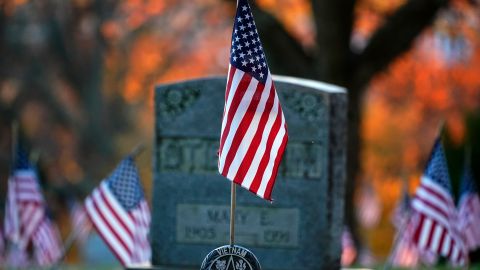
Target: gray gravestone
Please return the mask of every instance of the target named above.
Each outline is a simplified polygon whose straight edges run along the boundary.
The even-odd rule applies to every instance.
[[[235,229],[236,243],[250,249],[258,258],[264,270],[339,269],[341,249],[340,237],[343,226],[343,202],[346,162],[346,118],[347,98],[345,89],[315,81],[279,76],[273,76],[288,126],[289,140],[272,195],[275,203],[271,204],[242,188],[237,188],[237,204]],[[223,110],[226,79],[219,77],[195,80],[160,86],[156,89],[156,138],[153,207],[151,230],[152,252],[152,264],[158,266],[165,266],[169,269],[198,269],[204,257],[215,248],[229,243],[229,226],[230,182],[217,173],[217,153]]]

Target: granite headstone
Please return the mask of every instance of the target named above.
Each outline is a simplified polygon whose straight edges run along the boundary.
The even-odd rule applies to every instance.
[[[273,76],[288,126],[289,140],[272,195],[274,203],[268,203],[243,188],[237,188],[237,202],[235,230],[236,243],[249,249],[256,255],[264,270],[290,270],[339,269],[341,252],[340,237],[343,227],[343,202],[346,162],[346,119],[347,97],[345,89],[316,81],[280,76]],[[217,152],[223,112],[226,77],[214,77],[158,86],[155,93],[155,109],[156,119],[155,130],[154,183],[151,234],[153,265],[166,267],[166,269],[199,269],[203,259],[211,250],[228,243],[229,229],[230,182],[217,173]]]

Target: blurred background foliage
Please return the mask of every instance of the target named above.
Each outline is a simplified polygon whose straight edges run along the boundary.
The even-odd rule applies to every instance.
[[[147,151],[137,159],[147,196],[151,196],[153,133],[153,89],[156,84],[212,75],[226,75],[235,1],[221,0],[97,0],[0,0],[0,179],[0,213],[3,209],[7,178],[11,162],[10,127],[13,120],[18,121],[33,150],[40,154],[39,163],[44,191],[54,216],[59,221],[64,236],[69,233],[68,213],[64,202],[73,197],[83,198],[104,177],[108,174],[119,160],[141,142],[147,144]],[[312,78],[342,85],[349,89],[349,169],[347,193],[347,222],[353,229],[357,243],[372,250],[373,254],[381,258],[388,254],[393,234],[390,215],[401,195],[402,187],[406,182],[410,192],[414,191],[433,143],[442,126],[452,178],[458,179],[466,147],[472,148],[472,164],[480,164],[480,3],[476,0],[347,0],[339,1],[311,0],[260,0],[251,2],[272,73]],[[365,186],[369,186],[367,194],[376,194],[379,206],[368,206],[378,211],[377,221],[367,226],[357,224],[353,205],[360,212],[369,210],[359,204]],[[474,175],[480,180],[480,167],[473,165]]]

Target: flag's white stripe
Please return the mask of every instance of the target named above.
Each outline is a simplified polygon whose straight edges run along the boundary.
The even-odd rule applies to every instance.
[[[440,240],[441,240],[444,229],[443,227],[437,224],[434,228],[434,229],[431,241],[431,246],[433,250],[437,251],[439,247],[441,244]]]
[[[94,203],[92,198],[87,198],[85,203],[87,212],[91,218],[91,220],[95,225],[95,226],[99,232],[109,244],[109,245],[113,250],[116,255],[120,258],[121,262],[125,265],[129,263],[130,261],[128,252],[114,235],[113,235],[108,227],[100,216],[101,214],[96,211]],[[94,193],[99,191],[95,190]],[[103,202],[97,202],[101,204]]]
[[[111,202],[105,201],[101,195],[103,191],[105,195],[105,190],[100,191],[94,191],[93,195],[92,195],[98,209],[99,214],[103,216],[111,225],[121,237],[127,248],[131,248],[133,244],[133,240],[130,236],[130,232],[125,230],[125,229],[117,218],[112,212],[106,205]],[[130,220],[129,216],[127,220]]]
[[[230,129],[224,144],[220,158],[219,171],[222,173],[225,165],[225,160],[230,150],[231,145],[233,141],[233,139],[237,132],[237,130],[243,118],[255,92],[258,82],[253,76],[250,82],[235,114],[232,120],[230,125]]]
[[[412,207],[417,211],[423,213],[427,216],[428,216],[441,223],[445,226],[448,226],[449,222],[448,221],[443,214],[439,213],[438,212],[427,205],[422,201],[415,198],[412,202]]]
[[[228,114],[231,108],[232,101],[235,94],[237,90],[238,86],[242,79],[244,74],[244,72],[239,69],[236,69],[235,72],[234,76],[232,78],[232,82],[230,87],[228,99],[225,102],[225,110],[222,122],[222,126],[221,130],[223,135],[228,118]],[[230,64],[228,68],[231,68]]]
[[[451,257],[450,255],[451,260],[457,263],[459,262],[460,251],[457,245],[454,245],[453,247]]]
[[[17,197],[19,202],[25,202],[42,203],[43,201],[41,195],[32,193],[27,193],[21,192],[23,193],[16,193],[18,194]]]
[[[19,170],[15,170],[14,174],[13,172],[14,177],[18,177],[24,179],[36,179],[37,177],[36,173],[31,169],[21,169]]]
[[[265,154],[267,141],[271,130],[276,118],[277,117],[269,117],[265,125],[265,131],[269,132],[263,132],[262,136],[261,141],[253,159],[251,164],[260,164],[262,159]],[[258,166],[250,166],[246,174],[243,183],[242,181],[242,186],[249,189],[255,176],[257,172]],[[276,116],[278,113],[278,104],[279,100],[274,97],[274,103],[270,115]],[[269,79],[271,82],[271,77],[269,73]]]
[[[423,185],[431,189],[437,193],[437,195],[441,196],[443,200],[454,203],[453,202],[453,201],[450,194],[449,194],[447,190],[446,190],[438,184],[432,180],[428,177],[424,175],[421,179],[421,185]]]
[[[281,145],[286,134],[286,130],[284,127],[285,123],[285,119],[282,112],[281,117],[282,120],[279,132],[276,135],[274,142],[271,148],[269,161],[264,173],[262,179],[259,189],[256,194],[258,194],[263,198],[265,194],[265,190],[269,182],[271,176],[273,172],[274,164],[275,166],[275,161],[279,153],[278,152]],[[272,179],[273,182],[276,179]]]
[[[237,151],[227,174],[227,178],[234,179],[242,162],[243,161],[248,150],[251,145],[253,139],[256,132],[259,127],[259,123],[261,118],[264,114],[266,103],[268,99],[270,93],[270,89],[272,82],[270,76],[268,76],[266,83],[262,91],[261,97],[254,115],[248,128],[243,138]],[[258,167],[258,164],[252,163],[252,166]],[[262,131],[269,134],[270,130],[266,130]]]
[[[428,217],[425,217],[423,221],[423,225],[420,233],[419,246],[420,248],[425,249],[427,246],[428,241],[433,223]]]
[[[449,249],[450,251],[451,243],[451,238],[450,234],[446,234],[444,239],[442,248],[440,254],[444,256],[448,255]]]

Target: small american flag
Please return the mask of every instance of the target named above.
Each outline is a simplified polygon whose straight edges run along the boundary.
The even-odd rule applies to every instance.
[[[85,243],[89,235],[92,228],[92,226],[85,209],[84,205],[77,202],[74,202],[72,208],[71,206],[71,211],[70,215],[71,223],[72,230],[76,230],[76,239],[81,243]]]
[[[464,235],[466,245],[469,250],[474,250],[480,247],[480,201],[478,193],[478,189],[475,184],[471,170],[466,166],[462,177],[461,188],[461,193],[459,203],[459,224],[460,230]]]
[[[230,59],[221,132],[218,167],[220,174],[249,190],[264,199],[271,200],[271,194],[280,163],[288,140],[287,129],[285,120],[266,60],[251,11],[247,0],[239,0],[233,28]]]
[[[60,235],[56,224],[52,222],[49,218],[45,216],[45,217],[33,235],[33,239],[34,253],[36,261],[39,266],[49,266],[54,264],[58,262],[62,255],[62,243]]]
[[[5,225],[5,232],[8,240],[22,250],[26,249],[29,242],[45,216],[44,201],[38,184],[36,172],[29,163],[27,153],[19,143],[16,147],[16,158],[12,175],[9,179],[8,185]]]
[[[421,180],[421,184],[417,189],[415,196],[412,201],[413,217],[415,221],[413,236],[413,241],[420,250],[430,251],[436,254],[449,258],[452,263],[460,265],[465,264],[467,256],[463,241],[456,227],[456,223],[458,219],[454,202],[451,193],[451,188],[446,160],[440,138],[435,143],[431,156]]]
[[[149,264],[151,256],[151,249],[147,238],[150,222],[150,211],[147,203],[145,199],[143,190],[140,184],[139,176],[133,158],[129,156],[123,160],[108,178],[102,181],[100,185],[86,200],[85,205],[89,218],[100,235],[115,255],[124,266],[130,266],[140,264]]]

